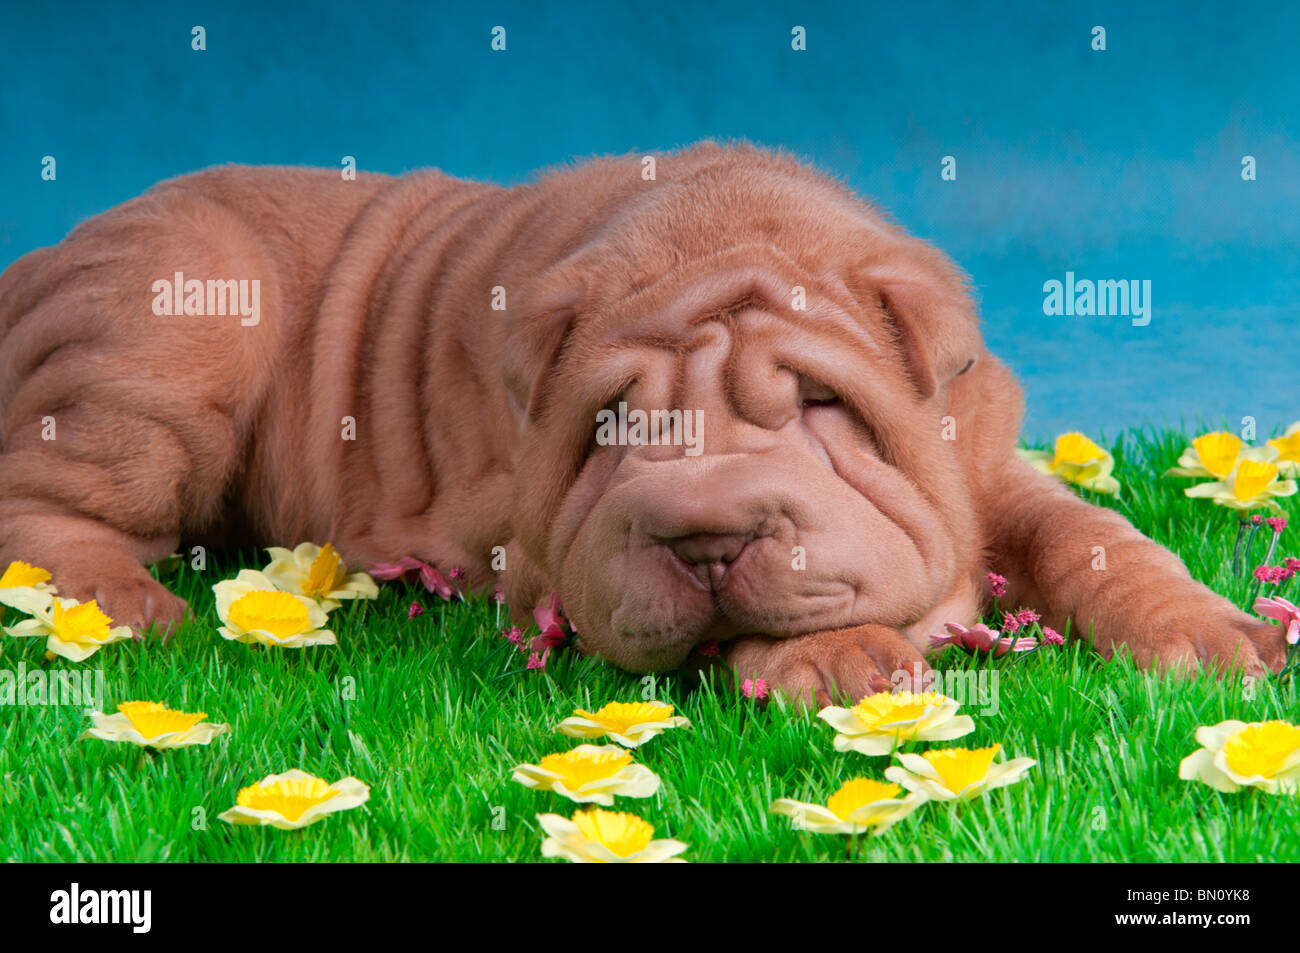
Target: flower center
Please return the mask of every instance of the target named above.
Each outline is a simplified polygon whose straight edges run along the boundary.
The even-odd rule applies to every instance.
[[[616,733],[622,733],[634,725],[664,721],[672,716],[674,709],[672,705],[666,704],[639,702],[630,703],[610,702],[594,713],[581,709],[575,710],[575,715],[598,723]]]
[[[306,594],[314,597],[323,596],[337,589],[345,581],[345,573],[341,564],[341,559],[331,544],[327,543],[311,563],[304,588]]]
[[[120,703],[118,709],[147,741],[167,733],[187,731],[204,718],[206,713],[189,713],[171,710],[159,703],[137,701]]]
[[[827,808],[841,820],[848,820],[853,812],[871,803],[896,797],[902,790],[901,785],[864,778],[857,778],[845,782],[835,794],[831,795],[827,802]]]
[[[1054,446],[1053,469],[1060,464],[1082,465],[1094,462],[1105,456],[1103,449],[1080,432],[1071,432],[1058,436]]]
[[[95,600],[65,609],[56,598],[53,605],[52,618],[52,627],[56,636],[64,642],[82,645],[102,643],[108,639],[110,634],[111,619],[100,610]]]
[[[980,749],[970,749],[958,748],[926,752],[922,755],[931,765],[939,776],[945,787],[954,794],[959,794],[972,784],[985,778],[995,756],[1000,749],[1000,744],[995,744],[989,747]]]
[[[901,723],[920,720],[928,708],[942,707],[948,700],[944,695],[930,692],[915,694],[908,692],[897,693],[881,692],[864,698],[850,710],[867,729],[888,730]],[[902,735],[914,733],[918,726],[908,725],[896,730]]]
[[[15,561],[10,563],[6,570],[0,576],[0,589],[29,587],[51,580],[51,574],[45,570],[22,561]]]
[[[306,607],[301,600],[289,593],[260,591],[253,591],[242,596],[231,605],[229,612],[231,621],[245,631],[261,630],[272,633],[278,640],[304,633],[311,628],[310,618]]]
[[[557,774],[569,790],[578,790],[588,783],[608,778],[632,762],[632,754],[624,752],[604,752],[594,753],[574,750],[562,753],[546,755],[541,761],[540,767],[544,770]]]
[[[1193,440],[1193,447],[1202,465],[1212,474],[1222,479],[1232,472],[1242,447],[1242,440],[1233,433],[1221,431],[1203,435]]]
[[[272,811],[291,821],[297,821],[305,811],[336,796],[339,792],[331,788],[321,778],[282,780],[265,785],[260,783],[241,789],[236,802],[241,806],[256,810]]]
[[[1278,475],[1279,471],[1276,464],[1250,460],[1244,460],[1237,469],[1233,485],[1233,494],[1239,501],[1246,502],[1258,496],[1269,486]]]
[[[596,809],[591,811],[574,813],[572,820],[587,840],[601,844],[617,856],[625,858],[646,848],[654,834],[654,827],[643,819],[631,814]]]
[[[1300,729],[1282,721],[1274,721],[1252,724],[1230,736],[1225,743],[1223,749],[1225,760],[1229,768],[1239,776],[1272,778],[1278,773],[1286,759],[1300,747]]]

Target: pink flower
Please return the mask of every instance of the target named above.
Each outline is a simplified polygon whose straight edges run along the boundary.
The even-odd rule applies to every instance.
[[[1000,574],[989,572],[987,577],[991,593],[994,597],[1003,597],[1006,593],[1006,578]]]
[[[1300,573],[1300,559],[1293,557],[1287,557],[1282,568],[1282,580],[1284,581],[1291,578]]]
[[[529,657],[526,664],[526,669],[531,670],[538,670],[545,669],[546,665],[546,658],[538,655],[537,653],[533,653]]]
[[[390,581],[404,577],[413,572],[418,572],[425,564],[421,561],[409,556],[400,558],[397,562],[376,564],[369,569],[369,575],[381,581]]]
[[[720,654],[719,644],[717,640],[708,640],[697,646],[697,651],[702,655],[708,657],[718,657]]]
[[[516,625],[501,631],[501,635],[513,644],[522,648],[524,645],[524,641],[522,630]]]
[[[450,573],[450,578],[453,583],[458,583],[464,581],[467,576],[466,570],[460,566],[455,566]]]
[[[424,614],[425,610],[421,604],[415,601],[412,601],[408,609],[408,620],[414,619],[416,617]]]
[[[1013,633],[1017,632],[1021,626],[1021,622],[1017,614],[1008,613],[1004,613],[1004,618],[1003,623],[1005,631]]]
[[[1275,534],[1279,534],[1287,527],[1287,519],[1283,517],[1270,517],[1265,520]]]
[[[1259,565],[1253,571],[1253,575],[1256,580],[1262,583],[1269,582],[1271,574],[1271,568],[1267,565]]]
[[[1288,600],[1277,597],[1261,597],[1256,600],[1253,608],[1256,613],[1263,617],[1275,620],[1286,629],[1286,641],[1290,644],[1296,644],[1300,639],[1300,609]]]
[[[1251,518],[1251,523],[1256,526],[1261,525],[1263,520],[1262,516],[1258,514],[1254,514]]]
[[[502,605],[506,603],[506,598],[504,592],[498,589],[493,591],[492,596],[493,601],[498,605]]]
[[[419,576],[421,582],[429,592],[435,593],[446,601],[450,601],[453,592],[453,588],[445,577],[433,566],[427,563],[422,565]]]
[[[552,593],[549,603],[537,606],[533,611],[534,619],[541,633],[532,639],[531,648],[534,653],[539,653],[543,668],[552,650],[565,644],[567,636],[563,629],[565,622],[560,605],[558,593]]]
[[[1036,647],[1037,643],[1036,639],[1031,637],[1014,639],[1009,637],[999,638],[999,633],[981,622],[970,628],[949,622],[945,626],[950,635],[931,635],[929,639],[930,645],[935,648],[951,644],[956,645],[969,652],[980,652],[993,651],[996,658],[1012,650],[1013,643],[1016,652],[1027,651]]]
[[[1052,628],[1044,626],[1042,628],[1044,644],[1057,646],[1064,645],[1066,641],[1064,637]]]
[[[745,697],[757,700],[765,700],[768,696],[768,685],[763,679],[745,679],[742,684],[741,689],[742,693]]]
[[[1024,608],[1015,613],[1015,620],[1022,626],[1026,626],[1039,621],[1040,617],[1038,613],[1031,609]]]

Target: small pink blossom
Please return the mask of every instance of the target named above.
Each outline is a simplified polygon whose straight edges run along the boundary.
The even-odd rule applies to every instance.
[[[994,597],[1001,597],[1005,595],[1007,590],[1006,585],[1007,581],[1005,577],[997,573],[989,572],[987,577],[991,593]]]
[[[408,609],[408,620],[412,620],[418,616],[423,615],[425,611],[424,607],[418,602],[412,601]]]
[[[536,653],[532,653],[527,660],[526,667],[527,670],[544,670],[546,666],[546,659]]]
[[[1271,568],[1267,565],[1258,565],[1253,571],[1253,577],[1259,582],[1264,583],[1269,581],[1271,574]]]
[[[525,642],[522,631],[518,626],[513,626],[501,631],[501,635],[511,643],[522,648]]]
[[[460,566],[456,566],[451,571],[449,575],[452,582],[457,583],[464,581],[467,576],[466,570]]]
[[[433,566],[426,563],[421,567],[419,577],[421,582],[429,592],[437,594],[445,601],[450,601],[453,594],[453,588],[445,577]]]
[[[1300,639],[1300,609],[1288,600],[1277,597],[1261,597],[1256,600],[1253,608],[1256,613],[1263,617],[1277,621],[1285,630],[1287,643],[1295,645]]]
[[[543,604],[534,608],[533,617],[541,633],[532,639],[531,648],[534,653],[540,653],[543,668],[551,651],[565,644],[567,636],[563,629],[565,622],[560,605],[558,593],[552,593],[549,603]]]
[[[702,655],[708,657],[718,657],[720,654],[719,644],[717,640],[709,640],[697,645],[697,651]]]
[[[1258,514],[1254,514],[1251,518],[1251,523],[1256,526],[1261,525],[1263,520],[1262,516]]]
[[[1044,644],[1057,646],[1064,645],[1066,641],[1064,637],[1054,629],[1046,626],[1042,627],[1043,639]]]
[[[1003,623],[1004,631],[1015,633],[1020,629],[1022,624],[1017,614],[1008,612],[1004,614]]]
[[[1270,517],[1265,520],[1275,534],[1280,534],[1287,526],[1287,519],[1283,517]]]
[[[931,635],[929,639],[930,645],[935,648],[947,645],[955,645],[969,652],[982,652],[993,651],[995,657],[1003,655],[1014,648],[1016,652],[1027,651],[1036,647],[1037,641],[1032,637],[1021,638],[999,637],[999,633],[981,622],[969,628],[955,623],[946,623],[945,627],[950,635]]]
[[[504,592],[498,589],[493,591],[492,595],[492,599],[495,604],[500,605],[505,604],[506,600]]]
[[[1024,607],[1015,613],[1015,620],[1022,626],[1027,626],[1040,620],[1040,615],[1035,611]]]
[[[741,689],[742,693],[745,697],[757,700],[765,700],[768,696],[768,684],[762,679],[745,679],[742,684]]]
[[[410,556],[402,558],[395,562],[374,564],[369,570],[369,575],[381,581],[390,581],[404,577],[412,573],[417,573],[425,564],[421,561]]]

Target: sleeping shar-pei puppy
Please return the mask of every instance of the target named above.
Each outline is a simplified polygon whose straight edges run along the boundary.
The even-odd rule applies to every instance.
[[[595,159],[508,189],[436,173],[345,178],[337,171],[228,166],[177,178],[79,226],[59,245],[27,254],[0,277],[0,567],[17,558],[49,568],[62,594],[98,602],[118,622],[142,627],[181,619],[186,607],[143,568],[189,542],[226,539],[277,545],[332,541],[352,567],[415,556],[443,568],[466,566],[472,585],[500,587],[518,614],[558,593],[584,648],[634,672],[673,670],[713,641],[737,673],[816,700],[877,689],[921,662],[929,635],[975,620],[992,570],[1009,578],[1006,605],[1029,605],[1108,655],[1127,647],[1142,666],[1277,668],[1284,654],[1281,633],[1195,582],[1177,557],[1014,455],[1023,403],[1012,374],[985,349],[965,277],[943,254],[905,233],[837,182],[784,154],[704,143],[676,154]]]

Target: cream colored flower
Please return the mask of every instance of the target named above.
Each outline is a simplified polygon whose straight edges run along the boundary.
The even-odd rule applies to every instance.
[[[131,701],[119,704],[117,714],[91,713],[92,727],[84,732],[79,739],[94,738],[111,742],[124,742],[159,749],[196,745],[206,745],[214,738],[230,731],[229,724],[204,722],[205,712],[191,713],[172,710],[157,702]]]
[[[915,693],[904,691],[898,693],[882,692],[867,696],[852,708],[828,707],[817,714],[837,731],[833,744],[837,751],[855,751],[868,755],[887,755],[905,741],[949,741],[974,731],[974,721],[968,716],[955,714],[961,705],[955,700],[934,692]]]
[[[1114,467],[1113,456],[1080,432],[1071,432],[1057,436],[1053,452],[1017,449],[1017,454],[1041,472],[1053,475],[1098,493],[1114,494],[1119,492],[1120,484],[1111,474]]]
[[[260,571],[244,569],[232,580],[221,581],[213,586],[218,616],[224,624],[217,630],[228,640],[291,648],[337,644],[333,631],[322,628],[327,622],[326,612],[313,600],[304,596],[280,591]]]
[[[607,807],[613,804],[615,795],[638,798],[650,797],[658,791],[661,781],[648,767],[633,763],[631,753],[616,745],[599,746],[579,745],[572,750],[543,757],[539,765],[521,764],[514,769],[512,780],[534,789],[554,792],[577,803],[595,803]]]
[[[85,604],[73,599],[52,597],[48,605],[37,610],[33,618],[27,619],[4,629],[8,634],[18,637],[45,637],[48,652],[75,662],[83,661],[96,653],[105,645],[131,638],[133,634],[128,626],[113,627],[111,619],[100,610],[95,599]]]
[[[1215,725],[1198,727],[1194,737],[1202,747],[1181,761],[1178,776],[1184,780],[1197,780],[1226,793],[1238,792],[1242,787],[1255,787],[1269,794],[1296,794],[1300,789],[1300,729],[1282,720],[1250,723],[1228,720]]]
[[[547,836],[542,845],[542,854],[546,857],[562,857],[576,863],[685,863],[677,855],[688,849],[686,844],[670,839],[653,840],[654,826],[632,814],[605,811],[596,807],[588,811],[578,811],[569,819],[553,814],[538,814],[538,820]]]
[[[856,835],[870,830],[881,833],[913,812],[928,799],[924,794],[913,793],[901,798],[901,785],[864,778],[856,778],[846,782],[829,797],[825,806],[783,798],[775,801],[769,809],[774,813],[793,818],[797,828],[816,833],[830,833]]]
[[[50,582],[51,574],[43,569],[21,561],[12,561],[0,576],[0,605],[9,606],[29,615],[35,615],[49,607],[57,593],[56,587]]]
[[[1001,748],[999,744],[979,749],[953,748],[927,751],[921,754],[898,754],[901,766],[892,766],[885,771],[885,777],[912,791],[936,800],[970,800],[988,791],[1018,782],[1037,761],[1029,758],[1019,758],[999,763],[993,761]]]
[[[339,556],[330,542],[321,547],[306,541],[291,551],[280,546],[266,549],[272,560],[263,570],[263,574],[278,590],[306,597],[315,601],[327,612],[340,608],[342,601],[359,598],[375,600],[378,596],[378,586],[368,574],[361,572],[348,575]]]
[[[685,717],[673,715],[674,708],[671,704],[655,701],[630,703],[610,702],[594,713],[581,709],[574,710],[574,715],[556,725],[556,732],[573,737],[595,738],[607,735],[614,741],[626,747],[637,747],[664,731],[672,728],[689,726],[689,721]]]
[[[1287,428],[1282,437],[1268,440],[1266,445],[1278,452],[1278,456],[1275,461],[1283,475],[1290,478],[1300,477],[1300,421],[1293,423]]]
[[[1279,479],[1280,471],[1276,463],[1243,459],[1232,473],[1224,480],[1198,484],[1184,490],[1187,497],[1211,499],[1215,504],[1235,510],[1267,509],[1275,513],[1282,513],[1276,499],[1294,495],[1297,490],[1297,481]]]
[[[239,790],[236,805],[219,815],[220,819],[236,825],[267,825],[284,830],[301,829],[329,814],[358,807],[369,799],[369,787],[351,776],[328,785],[322,778],[294,769],[278,775],[270,775],[259,782]]]
[[[1186,449],[1178,459],[1178,466],[1166,471],[1165,476],[1192,477],[1209,477],[1223,481],[1234,471],[1242,460],[1250,460],[1258,462],[1274,462],[1278,457],[1278,450],[1272,446],[1254,447],[1247,446],[1237,435],[1226,431],[1217,431],[1201,435],[1194,439],[1191,447]]]

